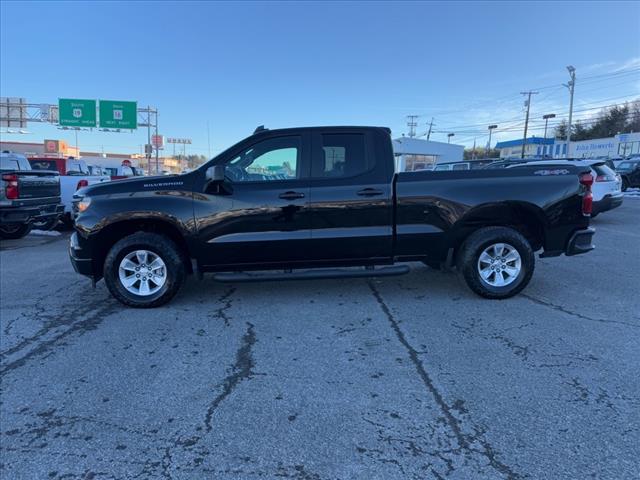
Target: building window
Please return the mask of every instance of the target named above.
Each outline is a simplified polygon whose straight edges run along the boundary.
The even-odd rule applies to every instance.
[[[567,153],[567,145],[566,143],[562,145],[562,155],[566,155]]]

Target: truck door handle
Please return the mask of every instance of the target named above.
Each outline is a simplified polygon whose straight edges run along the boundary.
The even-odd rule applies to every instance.
[[[291,200],[304,198],[305,197],[304,193],[297,192],[293,191],[286,191],[288,192],[281,193],[279,196],[280,199]]]
[[[357,195],[362,196],[376,196],[381,195],[385,192],[372,188],[366,188],[357,192]]]

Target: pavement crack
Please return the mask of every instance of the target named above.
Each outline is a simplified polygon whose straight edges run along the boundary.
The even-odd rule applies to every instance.
[[[250,378],[254,372],[252,370],[255,365],[252,354],[252,348],[256,341],[254,326],[252,323],[247,322],[247,329],[242,338],[241,344],[236,354],[235,363],[231,368],[231,372],[224,380],[222,384],[223,390],[212,402],[209,406],[205,418],[205,424],[207,433],[212,430],[212,421],[214,413],[218,407],[233,391],[242,381]]]
[[[478,449],[471,445],[469,440],[460,427],[460,421],[456,419],[452,412],[453,407],[449,406],[441,393],[434,384],[418,354],[417,350],[409,343],[397,320],[373,283],[368,281],[369,286],[376,300],[389,322],[399,341],[406,350],[410,359],[427,390],[432,396],[443,415],[445,422],[454,435],[461,450],[468,453],[475,452],[486,458],[493,469],[504,475],[509,479],[518,479],[522,477],[513,471],[510,467],[499,460],[490,444],[477,435],[471,438],[472,442],[476,443],[483,448]]]
[[[0,360],[2,360],[2,368],[0,368],[0,378],[5,376],[8,373],[24,365],[34,357],[40,356],[47,353],[62,340],[75,333],[84,333],[91,330],[95,330],[105,317],[117,310],[114,302],[110,301],[97,308],[90,306],[70,312],[64,312],[51,318],[42,329],[33,336],[24,340],[14,347],[0,354]],[[70,324],[69,328],[51,338],[39,342],[37,341],[51,330],[61,326],[65,326]],[[9,362],[6,362],[7,357],[15,353],[19,353],[32,343],[36,343],[36,346],[21,357]],[[69,322],[68,317],[74,318],[85,317],[82,321]]]
[[[623,321],[602,319],[594,318],[584,315],[580,313],[569,310],[561,306],[548,301],[542,300],[527,294],[521,293],[520,295],[534,303],[538,304],[566,314],[579,319],[584,320],[601,323],[618,324],[624,325],[636,328],[640,328],[640,325]]]
[[[214,318],[222,319],[226,327],[230,326],[230,317],[226,314],[227,310],[231,308],[232,304],[231,295],[236,291],[235,287],[230,287],[228,291],[223,294],[218,300],[218,303],[224,302],[223,306],[215,310],[213,314]]]

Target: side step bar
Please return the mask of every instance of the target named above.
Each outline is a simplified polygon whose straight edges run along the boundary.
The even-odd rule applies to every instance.
[[[252,282],[278,280],[296,280],[319,279],[348,278],[353,278],[402,275],[407,273],[411,270],[408,265],[399,265],[377,268],[369,268],[348,270],[346,269],[315,269],[291,272],[277,273],[250,273],[246,272],[226,273],[219,273],[214,275],[214,280],[222,282]]]

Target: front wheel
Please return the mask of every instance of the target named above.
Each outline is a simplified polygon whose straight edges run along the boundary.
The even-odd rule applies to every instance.
[[[7,225],[0,225],[0,238],[5,239],[19,239],[27,235],[31,230],[31,224],[11,224]]]
[[[150,308],[159,306],[168,302],[177,292],[183,283],[185,276],[185,268],[182,255],[175,243],[165,236],[157,234],[144,232],[138,232],[119,240],[110,250],[105,259],[104,266],[104,276],[106,285],[113,296],[122,303],[128,306],[140,308]]]
[[[534,253],[527,239],[514,229],[506,227],[485,227],[471,234],[464,242],[458,255],[457,266],[458,270],[471,290],[483,297],[493,299],[502,299],[512,297],[524,289],[529,282],[534,271],[535,261]]]

